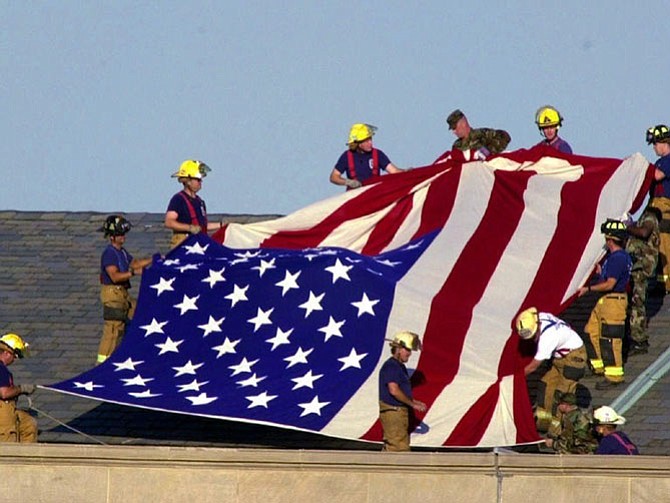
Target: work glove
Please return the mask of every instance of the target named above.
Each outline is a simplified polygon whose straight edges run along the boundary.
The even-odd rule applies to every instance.
[[[491,153],[486,147],[482,147],[476,151],[474,157],[477,160],[483,161],[486,160]]]
[[[192,234],[197,234],[201,232],[201,227],[198,225],[189,225],[189,233]]]
[[[21,394],[30,395],[34,393],[36,389],[36,385],[32,384],[23,384],[19,386],[21,393]]]
[[[360,181],[353,179],[346,179],[345,182],[346,186],[351,189],[355,189],[361,187],[362,185]]]

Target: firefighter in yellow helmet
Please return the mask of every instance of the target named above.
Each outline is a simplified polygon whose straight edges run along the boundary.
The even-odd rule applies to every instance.
[[[563,153],[572,154],[572,150],[568,142],[559,137],[558,132],[563,122],[563,118],[557,109],[549,105],[545,105],[537,110],[535,117],[535,122],[544,140],[535,146],[549,146]]]
[[[598,278],[596,283],[579,288],[578,295],[582,296],[591,291],[596,292],[601,295],[592,311],[584,330],[588,334],[587,351],[591,367],[595,374],[604,376],[604,379],[596,384],[596,389],[602,390],[620,385],[625,381],[622,350],[628,301],[627,288],[632,268],[631,256],[624,249],[628,235],[626,226],[622,221],[609,219],[601,225],[608,254],[602,267],[598,266]]]
[[[383,151],[374,148],[372,138],[377,130],[375,126],[358,122],[351,127],[347,143],[348,149],[339,158],[330,176],[330,182],[336,185],[346,186],[348,190],[360,187],[365,180],[380,175],[382,170],[392,174],[404,171],[393,164]]]
[[[539,312],[534,306],[520,313],[515,321],[516,329],[522,339],[538,344],[534,358],[523,370],[526,376],[537,370],[544,361],[551,361],[551,367],[542,376],[537,388],[536,409],[535,415],[538,431],[547,432],[551,427],[556,428],[560,425],[561,417],[558,408],[560,396],[564,393],[575,393],[578,382],[585,374],[587,362],[587,353],[581,337],[564,321],[549,313]]]
[[[37,442],[37,421],[27,412],[16,407],[17,398],[21,395],[31,395],[35,390],[35,385],[25,384],[15,386],[12,373],[7,368],[18,358],[22,358],[27,355],[29,345],[18,335],[14,333],[8,333],[0,337],[0,442]]]
[[[660,224],[659,264],[662,270],[658,279],[659,283],[663,285],[666,293],[670,292],[670,128],[662,123],[648,129],[646,133],[646,140],[648,144],[652,145],[655,153],[658,157],[655,163],[654,181],[651,190],[651,205],[661,211],[662,217]]]
[[[226,224],[222,221],[213,223],[208,221],[207,212],[205,202],[198,194],[202,187],[203,180],[211,170],[203,161],[188,159],[181,164],[178,171],[171,175],[183,185],[183,189],[172,197],[169,203],[164,220],[164,226],[172,231],[171,248],[176,247],[190,235],[219,230]]]
[[[152,258],[135,259],[125,248],[126,235],[133,225],[122,215],[109,215],[99,230],[109,242],[101,255],[100,276],[101,287],[100,298],[103,308],[103,332],[97,353],[97,363],[103,363],[118,346],[124,336],[127,322],[132,319],[137,301],[128,293],[131,287],[130,280],[135,274],[141,274],[144,268],[151,264]]]
[[[390,343],[392,356],[382,365],[379,376],[379,395],[380,417],[383,433],[383,451],[410,451],[409,424],[409,413],[411,409],[422,412],[426,410],[426,405],[422,402],[413,398],[409,374],[405,365],[409,359],[412,351],[421,350],[421,343],[417,334],[409,331],[402,331],[395,334]]]

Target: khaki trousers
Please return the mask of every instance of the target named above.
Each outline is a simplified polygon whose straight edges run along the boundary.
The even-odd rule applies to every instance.
[[[104,320],[102,337],[99,345],[97,362],[101,363],[107,359],[119,345],[125,333],[126,323],[133,317],[136,305],[136,301],[130,295],[126,288],[118,285],[102,285],[100,297],[103,306],[103,316]]]
[[[37,441],[37,436],[38,430],[36,420],[24,410],[16,409],[16,400],[0,400],[0,442],[13,442],[32,443]]]
[[[589,335],[592,351],[589,355],[591,365],[595,373],[604,374],[607,379],[613,382],[624,382],[623,357],[622,353],[627,305],[627,295],[623,293],[611,293],[603,296],[598,300],[585,327],[585,332]]]
[[[651,202],[651,206],[660,210],[662,214],[662,219],[659,223],[660,237],[659,253],[658,257],[659,263],[662,269],[662,273],[657,280],[665,284],[666,291],[670,291],[670,203],[670,198],[664,197],[654,197]]]
[[[383,451],[397,452],[410,451],[409,422],[409,411],[407,407],[390,405],[382,401],[379,401],[380,413],[380,419],[383,431]]]

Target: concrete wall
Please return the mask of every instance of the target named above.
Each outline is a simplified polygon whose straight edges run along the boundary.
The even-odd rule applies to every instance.
[[[177,447],[87,446],[48,444],[25,445],[0,444],[0,501],[83,503],[222,502],[226,503],[344,501],[348,503],[373,502],[521,502],[540,496],[545,501],[572,503],[576,500],[603,501],[615,503],[665,502],[670,494],[670,458],[646,456],[563,456],[478,453],[405,453],[401,454],[347,451],[303,451]]]

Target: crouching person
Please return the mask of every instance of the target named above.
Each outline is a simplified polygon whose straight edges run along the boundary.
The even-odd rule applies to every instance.
[[[413,398],[410,380],[405,364],[409,359],[413,350],[419,350],[421,345],[418,335],[407,331],[401,331],[394,336],[390,343],[392,356],[382,365],[379,376],[379,395],[380,417],[383,433],[383,451],[410,451],[409,424],[409,410],[414,409],[422,412],[427,409],[424,403]]]
[[[0,442],[18,442],[31,443],[37,441],[38,430],[36,420],[27,412],[16,407],[17,398],[22,394],[29,395],[35,391],[35,385],[14,385],[13,376],[7,367],[11,365],[16,358],[22,358],[27,354],[28,346],[18,334],[9,333],[0,337]]]

